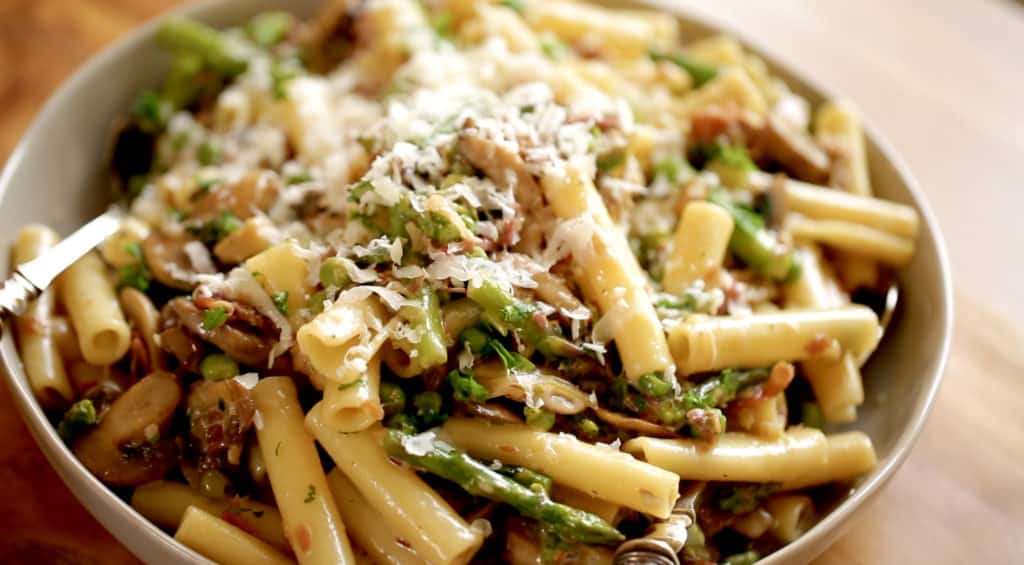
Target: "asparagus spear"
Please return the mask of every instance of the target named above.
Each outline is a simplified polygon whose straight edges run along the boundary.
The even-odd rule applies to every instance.
[[[539,311],[534,304],[519,300],[489,280],[479,285],[471,285],[467,291],[467,297],[483,309],[483,319],[503,333],[511,329],[524,342],[532,346],[549,358],[560,357],[576,357],[582,355],[582,350],[573,343],[546,327],[540,325],[533,315]]]
[[[688,413],[695,409],[717,412],[717,417],[723,418],[719,410],[735,398],[740,389],[759,383],[768,378],[771,369],[759,368],[750,370],[727,369],[715,376],[671,399],[658,403],[655,409],[658,419],[667,425],[678,426],[686,422]]]
[[[240,48],[215,29],[196,21],[183,18],[173,18],[164,23],[157,32],[157,39],[160,44],[175,52],[193,54],[199,57],[212,69],[226,76],[234,76],[244,71],[247,67],[247,61],[241,52]]]
[[[498,473],[458,450],[442,442],[434,441],[424,453],[413,453],[405,447],[404,442],[409,436],[390,428],[385,435],[384,448],[391,456],[458,484],[470,494],[487,498],[512,505],[524,516],[538,520],[558,536],[568,541],[592,544],[606,544],[620,541],[625,538],[619,531],[595,515],[552,501],[542,488],[532,489]]]
[[[424,284],[417,299],[417,305],[402,306],[398,314],[408,321],[419,331],[419,342],[415,344],[416,355],[415,360],[419,367],[425,370],[447,362],[447,348],[445,343],[446,335],[442,323],[438,296],[432,287]]]
[[[729,197],[723,189],[715,189],[709,192],[709,201],[724,208],[733,216],[735,225],[730,242],[731,251],[754,269],[774,280],[783,282],[795,279],[800,274],[800,265],[796,255],[782,246],[772,232],[767,229],[761,216],[747,209],[737,206]]]
[[[683,55],[678,53],[670,54],[658,51],[651,51],[649,54],[652,60],[657,62],[664,61],[669,61],[682,69],[688,73],[692,79],[695,86],[699,87],[717,77],[717,71],[715,67],[694,61]]]

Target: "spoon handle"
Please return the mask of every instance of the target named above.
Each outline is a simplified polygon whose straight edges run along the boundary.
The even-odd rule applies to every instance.
[[[24,313],[29,303],[51,285],[58,275],[116,231],[125,215],[125,210],[120,206],[115,205],[74,232],[55,246],[36,258],[18,266],[15,271],[0,287],[0,319],[4,320]]]

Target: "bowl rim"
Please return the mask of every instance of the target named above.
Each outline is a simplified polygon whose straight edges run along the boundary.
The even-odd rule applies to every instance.
[[[889,162],[920,214],[924,230],[933,238],[941,288],[941,346],[933,355],[935,362],[923,400],[892,446],[893,455],[864,482],[801,537],[766,557],[761,563],[772,564],[790,562],[808,547],[817,547],[809,558],[836,541],[855,513],[879,493],[909,456],[933,407],[947,367],[954,317],[952,273],[946,244],[931,206],[902,156],[867,114],[860,112],[866,137]],[[159,561],[173,559],[183,562],[210,562],[138,513],[124,500],[90,473],[61,441],[31,391],[12,341],[9,324],[5,324],[0,352],[0,367],[23,421],[51,466],[85,509],[134,555],[144,560]],[[0,175],[0,205],[32,138],[38,137],[45,124],[94,75],[132,49],[150,40],[159,24],[167,18],[182,16],[203,18],[241,0],[204,0],[162,12],[132,29],[87,59],[51,93],[9,155]],[[818,95],[832,99],[845,98],[842,94],[778,55],[759,40],[739,31],[722,17],[698,12],[693,7],[664,0],[605,0],[604,4],[622,7],[644,7],[669,13],[678,18],[735,38],[775,68],[784,70]]]

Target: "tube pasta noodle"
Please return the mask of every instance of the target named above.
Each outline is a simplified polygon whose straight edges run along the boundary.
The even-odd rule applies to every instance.
[[[380,357],[376,356],[370,362],[364,375],[355,381],[344,385],[328,386],[324,389],[324,399],[322,404],[321,413],[328,427],[339,432],[356,432],[366,429],[382,419],[384,415],[379,396],[380,370]]]
[[[224,565],[285,565],[293,562],[269,545],[238,528],[195,506],[191,506],[185,512],[180,526],[175,534],[175,539],[206,557]]]
[[[325,427],[319,408],[314,408],[307,417],[307,426],[346,476],[394,534],[407,542],[415,552],[430,563],[466,563],[483,541],[480,533],[472,528],[430,487],[416,476],[415,472],[391,461],[381,446],[380,431],[373,429],[351,434],[339,434]]]
[[[672,361],[660,323],[647,295],[645,278],[626,242],[616,230],[601,199],[592,183],[576,168],[568,168],[566,176],[548,175],[542,179],[542,187],[556,214],[563,219],[584,218],[595,226],[590,243],[591,249],[580,254],[581,273],[577,280],[588,297],[597,302],[603,313],[614,312],[619,324],[613,336],[621,353],[625,373],[632,381],[652,372],[671,371]]]
[[[109,284],[103,263],[95,253],[89,253],[72,265],[58,278],[57,285],[60,297],[68,313],[78,338],[83,357],[89,362],[96,365],[108,365],[123,357],[130,345],[130,330],[119,305],[113,287]]]
[[[825,422],[844,423],[856,420],[857,408],[863,403],[864,397],[862,381],[858,366],[858,361],[853,354],[846,352],[838,359],[808,359],[801,364],[801,370],[810,383]],[[822,260],[820,252],[814,247],[804,249],[802,265],[803,273],[800,279],[789,284],[785,290],[787,308],[831,308],[841,306],[846,300]]]
[[[329,379],[324,388],[352,383],[363,375],[371,359],[387,337],[383,330],[384,311],[374,297],[359,301],[339,300],[309,323],[300,328],[297,335],[298,346],[308,358],[313,369]]]
[[[868,472],[875,467],[877,460],[873,445],[869,437],[862,432],[853,431],[827,436],[825,464],[807,468],[807,473],[783,481],[782,488],[789,490],[800,489],[832,482],[845,481]]]
[[[349,530],[353,539],[359,547],[368,552],[375,562],[396,565],[417,565],[425,563],[414,551],[401,543],[388,527],[381,527],[385,522],[381,514],[374,509],[340,469],[336,468],[326,475],[330,488],[344,519],[350,526]]]
[[[55,296],[53,291],[47,290],[31,303],[25,313],[17,319],[15,325],[20,356],[31,388],[36,398],[46,407],[59,407],[73,400],[74,394],[60,354],[53,324],[53,311],[55,307]],[[29,225],[19,231],[12,252],[13,263],[15,267],[36,257],[57,243],[58,238],[55,232],[42,225]]]
[[[260,446],[273,447],[273,455],[264,458],[273,491],[283,518],[285,534],[299,562],[304,564],[329,563],[356,563],[345,530],[330,492],[313,441],[303,428],[303,417],[292,381],[285,377],[269,377],[260,381],[252,391],[260,422],[256,427]]]
[[[693,315],[669,331],[669,341],[679,372],[685,375],[734,367],[760,367],[779,360],[798,361],[819,357],[836,358],[829,354],[833,343],[856,358],[866,355],[876,348],[880,335],[877,317],[868,307],[856,305],[837,309],[788,311],[736,317]]]
[[[662,283],[666,291],[678,294],[695,281],[720,267],[725,256],[733,228],[733,219],[723,208],[706,202],[691,202],[686,207],[674,234],[672,255],[666,263],[664,277]]]
[[[887,233],[858,224],[837,220],[816,220],[794,216],[787,219],[787,228],[794,237],[813,241],[831,246],[841,250],[853,252],[872,258],[895,267],[905,266],[915,253],[913,240]]]
[[[196,507],[215,516],[227,516],[231,522],[263,541],[283,551],[291,551],[287,540],[285,539],[281,516],[275,507],[257,501],[225,498],[215,500],[184,484],[161,480],[145,484],[135,489],[131,499],[131,506],[145,517],[164,529],[173,530],[178,528],[188,507]]]
[[[483,421],[463,418],[452,418],[443,426],[444,433],[459,447],[480,458],[501,460],[506,463],[525,466],[550,476],[556,482],[601,499],[661,518],[668,516],[678,496],[678,478],[651,465],[636,460],[616,450],[584,443],[569,435],[548,433],[517,425],[493,425]]]
[[[210,558],[230,562],[367,563],[640,562],[638,532],[679,535],[670,514],[680,499],[705,523],[709,511],[731,526],[729,535],[687,536],[687,558],[719,558],[754,550],[761,558],[801,534],[812,503],[832,507],[810,488],[867,474],[876,462],[870,439],[858,431],[826,436],[817,428],[854,422],[867,394],[859,370],[876,348],[897,292],[876,297],[913,257],[922,221],[914,207],[872,197],[869,146],[856,113],[845,103],[814,104],[732,36],[715,33],[690,42],[672,14],[640,9],[617,10],[574,0],[390,0],[325,2],[320,15],[306,23],[284,12],[258,14],[224,31],[184,17],[162,20],[155,35],[173,58],[167,74],[138,97],[117,124],[118,148],[145,142],[152,152],[116,152],[112,180],[135,196],[119,231],[60,276],[14,327],[27,380],[62,440],[92,474],[130,500],[138,512]],[[13,262],[33,258],[57,240],[51,231],[33,225],[18,234]],[[851,302],[886,305],[882,313]]]
[[[776,538],[785,543],[790,543],[798,538],[809,529],[814,515],[814,507],[812,499],[808,495],[792,494],[781,494],[770,497],[765,501],[764,506],[772,518],[772,523],[769,529]]]

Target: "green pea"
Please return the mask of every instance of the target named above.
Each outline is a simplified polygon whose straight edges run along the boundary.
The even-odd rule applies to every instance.
[[[322,313],[324,309],[324,303],[327,298],[327,293],[323,290],[313,293],[307,300],[306,308],[313,314],[316,315]]]
[[[524,410],[524,415],[527,425],[544,431],[548,431],[554,426],[556,417],[554,413],[527,406]]]
[[[447,415],[443,413],[443,400],[440,394],[434,391],[426,391],[415,395],[413,403],[417,420],[427,427],[437,425],[443,422],[447,419]]]
[[[382,407],[387,416],[392,416],[397,414],[403,412],[406,404],[406,398],[404,390],[398,385],[394,383],[385,381],[380,383],[379,394]]]
[[[591,439],[595,438],[599,435],[600,431],[598,424],[589,418],[583,418],[579,420],[578,424],[580,432],[586,437]]]
[[[319,276],[321,284],[325,287],[343,288],[351,282],[343,261],[339,258],[335,257],[331,257],[323,261],[320,269]]]
[[[673,388],[672,383],[657,374],[652,373],[640,377],[635,385],[638,390],[647,396],[656,398],[660,398],[665,396],[672,392]]]
[[[209,499],[222,499],[228,496],[231,486],[229,478],[222,472],[215,470],[208,470],[201,475],[200,482],[200,492]]]
[[[233,378],[239,374],[239,368],[237,363],[227,355],[220,353],[208,355],[204,357],[200,365],[200,373],[204,379],[211,381],[219,381]]]
[[[471,327],[464,330],[460,336],[460,340],[466,344],[471,352],[476,353],[482,352],[487,346],[490,338],[487,334],[478,328],[474,327]]]
[[[416,434],[418,431],[414,419],[410,415],[403,413],[398,413],[393,415],[385,420],[385,426],[389,428],[396,429],[407,434]]]

